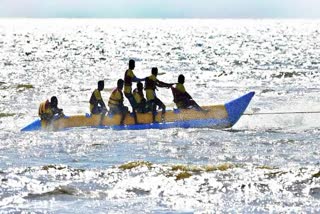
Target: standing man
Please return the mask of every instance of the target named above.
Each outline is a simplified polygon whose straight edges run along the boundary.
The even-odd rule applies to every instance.
[[[129,66],[128,70],[126,70],[124,77],[124,84],[125,82],[124,91],[125,96],[129,101],[129,102],[132,107],[132,111],[136,125],[138,123],[137,120],[136,112],[137,104],[132,93],[132,82],[137,82],[146,80],[137,78],[133,72],[133,71],[135,67],[135,61],[131,59],[129,61]]]
[[[151,73],[153,74],[152,75],[146,78],[145,81],[145,89],[146,91],[147,103],[151,105],[153,117],[153,122],[155,122],[155,118],[157,111],[157,106],[162,109],[162,120],[164,120],[164,115],[166,111],[166,107],[163,103],[159,98],[157,98],[155,91],[157,88],[158,87],[164,87],[169,88],[174,85],[172,84],[162,82],[157,79],[158,72],[158,68],[157,67],[153,67]]]

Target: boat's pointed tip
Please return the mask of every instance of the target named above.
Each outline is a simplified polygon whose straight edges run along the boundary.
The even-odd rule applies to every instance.
[[[231,124],[234,125],[239,119],[249,104],[252,98],[255,94],[254,90],[250,92],[237,99],[233,100],[230,102],[225,104],[226,109],[228,113],[228,117]]]
[[[244,96],[248,96],[253,97],[255,95],[255,91],[251,91]]]
[[[248,101],[249,102],[250,102],[252,98],[255,94],[255,91],[250,91],[252,92],[249,92],[241,97],[240,98],[240,99],[244,99]]]
[[[255,95],[255,91],[252,91],[248,93],[251,98]]]

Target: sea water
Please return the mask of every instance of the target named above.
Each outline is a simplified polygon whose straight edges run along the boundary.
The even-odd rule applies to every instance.
[[[135,75],[140,78],[150,75],[151,67],[158,67],[161,81],[175,83],[179,74],[184,74],[186,78],[185,88],[201,106],[225,103],[250,91],[257,92],[245,113],[280,112],[311,112],[320,110],[320,20],[223,20],[119,19],[0,19],[0,212],[9,213],[25,212],[72,213],[230,213],[267,213],[271,212],[310,213],[320,212],[320,114],[284,114],[243,116],[232,129],[216,130],[210,128],[125,131],[118,131],[87,128],[76,128],[65,131],[52,132],[46,131],[20,132],[21,128],[36,120],[39,103],[55,95],[59,100],[59,105],[67,115],[84,114],[89,112],[89,99],[99,80],[104,80],[106,89],[101,93],[106,103],[118,79],[123,77],[129,59],[136,59]],[[170,108],[174,107],[171,91],[161,87],[156,95]]]

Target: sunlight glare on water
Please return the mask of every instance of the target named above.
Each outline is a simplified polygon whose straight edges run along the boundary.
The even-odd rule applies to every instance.
[[[21,128],[37,119],[38,104],[56,94],[66,115],[84,114],[89,111],[89,98],[98,80],[104,79],[106,88],[101,94],[106,102],[118,79],[123,77],[129,59],[136,59],[135,75],[142,78],[150,74],[151,67],[157,66],[162,74],[159,79],[165,82],[175,82],[179,74],[183,73],[186,77],[185,87],[200,105],[222,104],[251,91],[257,92],[248,108],[247,113],[271,112],[320,111],[319,82],[320,78],[320,22],[316,20],[178,20],[48,19],[0,19],[0,210],[9,213],[24,212],[85,213],[135,213],[181,213],[204,212],[258,213],[275,212],[310,213],[320,212],[320,185],[319,114],[261,115],[244,115],[232,129],[225,130],[201,129],[180,129],[125,131],[89,128],[78,128],[56,132],[41,131],[26,133],[20,132]],[[174,106],[171,93],[166,89],[160,89],[157,94],[169,108]]]

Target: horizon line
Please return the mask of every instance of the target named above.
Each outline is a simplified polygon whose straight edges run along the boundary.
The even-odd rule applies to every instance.
[[[0,16],[0,19],[124,19],[130,19],[134,20],[141,19],[147,19],[152,20],[152,19],[156,20],[167,19],[198,19],[202,20],[217,19],[225,19],[223,20],[230,19],[251,19],[251,20],[255,19],[259,20],[264,19],[274,20],[273,19],[295,20],[319,20],[320,18],[320,17],[75,17],[33,17],[25,16],[27,17],[21,16],[14,16],[16,17],[8,16]]]

